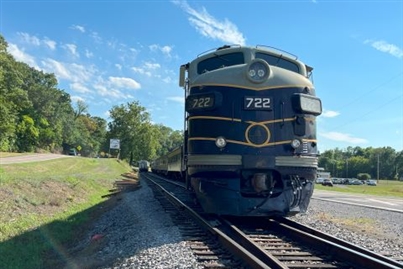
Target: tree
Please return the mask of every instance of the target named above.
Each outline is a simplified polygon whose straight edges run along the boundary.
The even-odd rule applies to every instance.
[[[403,179],[403,150],[396,154],[395,163],[395,178],[399,180],[399,179]]]
[[[171,150],[183,144],[183,135],[181,131],[175,131],[170,128],[160,124],[156,125],[155,124],[156,131],[158,135],[158,139],[160,147],[157,150],[156,155],[158,156],[162,156],[166,154]]]
[[[349,173],[350,177],[356,176],[360,173],[368,173],[370,172],[369,167],[369,161],[367,158],[360,156],[353,156],[348,159]]]
[[[0,151],[10,151],[17,150],[17,145],[15,144],[17,139],[16,129],[19,121],[20,113],[24,108],[30,106],[27,93],[22,89],[23,81],[20,70],[17,67],[17,63],[12,56],[7,51],[8,44],[0,34]]]
[[[133,102],[118,106],[114,106],[110,111],[110,117],[112,121],[108,123],[109,131],[107,135],[108,139],[115,138],[120,139],[120,158],[129,160],[132,156],[132,160],[139,160],[144,159],[149,160],[154,157],[158,145],[157,134],[153,131],[155,130],[150,123],[150,116],[146,109],[139,104],[137,100]]]
[[[361,173],[369,173],[371,178],[377,178],[379,171],[379,178],[391,179],[398,178],[398,175],[403,175],[403,152],[396,153],[394,149],[390,147],[376,148],[369,147],[365,148],[355,147],[356,148],[349,147],[345,150],[341,150],[337,148],[333,150],[328,150],[322,153],[319,159],[319,166],[323,167],[332,173],[332,177],[347,177],[347,168],[349,177],[355,176]]]

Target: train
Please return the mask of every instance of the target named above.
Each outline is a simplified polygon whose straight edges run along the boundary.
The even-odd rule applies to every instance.
[[[138,162],[139,172],[148,172],[150,167],[150,162],[146,160],[141,160],[139,161]]]
[[[317,174],[319,152],[316,134],[316,117],[322,113],[322,101],[316,95],[312,74],[313,68],[305,64],[292,54],[272,47],[261,45],[254,46],[224,45],[224,46],[204,52],[191,61],[180,66],[179,79],[179,86],[184,89],[185,104],[184,115],[184,140],[182,145],[151,162],[151,172],[184,181],[206,213],[233,216],[289,216],[306,212],[312,195]]]

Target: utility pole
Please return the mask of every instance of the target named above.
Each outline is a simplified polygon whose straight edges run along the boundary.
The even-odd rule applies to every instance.
[[[379,155],[378,153],[377,160],[377,183],[379,183]]]

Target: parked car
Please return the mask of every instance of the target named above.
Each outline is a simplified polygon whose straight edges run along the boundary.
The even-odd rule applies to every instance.
[[[367,183],[367,185],[374,186],[378,185],[377,184],[377,181],[375,180],[368,180]]]
[[[72,148],[73,149],[70,149],[68,154],[73,156],[77,156],[77,153],[76,149]]]
[[[342,178],[333,178],[331,179],[333,183],[334,184],[342,184],[343,183]]]
[[[349,185],[362,185],[363,183],[361,180],[353,178],[354,179],[350,179],[349,181]]]
[[[325,179],[322,181],[322,185],[325,186],[329,186],[333,187],[333,183],[331,179]]]

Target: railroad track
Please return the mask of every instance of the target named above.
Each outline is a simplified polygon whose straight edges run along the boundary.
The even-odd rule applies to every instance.
[[[205,214],[186,190],[183,183],[170,181],[149,173],[144,173],[141,178],[145,178],[161,203],[171,215],[200,262],[206,268],[244,268],[301,269],[319,268],[324,269],[403,269],[403,264],[360,247],[338,239],[326,234],[284,218],[224,218]]]

